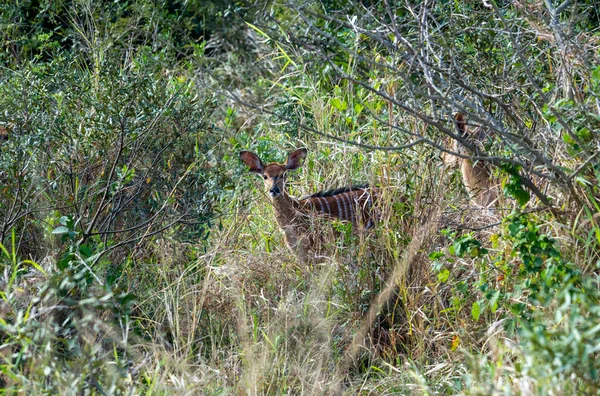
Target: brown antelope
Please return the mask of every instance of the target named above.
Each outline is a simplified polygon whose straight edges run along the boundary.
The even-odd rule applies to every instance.
[[[263,177],[267,189],[271,197],[276,219],[285,236],[286,243],[292,252],[298,256],[302,261],[311,260],[318,249],[315,245],[317,236],[311,234],[311,217],[319,216],[331,219],[335,218],[368,228],[374,227],[373,204],[377,194],[376,189],[367,187],[350,187],[321,192],[300,199],[296,199],[288,195],[285,189],[285,182],[288,171],[298,169],[307,154],[307,150],[302,148],[295,151],[289,155],[285,164],[273,163],[265,165],[257,155],[248,151],[240,151],[240,160],[249,167],[249,171],[257,174]]]
[[[474,162],[471,160],[458,157],[447,153],[443,153],[442,158],[447,168],[451,168],[460,167],[463,181],[473,203],[487,208],[497,202],[499,195],[497,186],[491,178],[490,172],[486,163],[479,161]],[[455,123],[462,137],[467,140],[475,144],[479,144],[486,136],[483,128],[478,128],[473,130],[468,128],[463,115],[458,112],[455,116]],[[465,148],[455,140],[448,139],[445,143],[446,148],[457,153],[467,155]]]
[[[8,130],[6,127],[2,126],[0,126],[0,145],[7,141],[8,141]]]

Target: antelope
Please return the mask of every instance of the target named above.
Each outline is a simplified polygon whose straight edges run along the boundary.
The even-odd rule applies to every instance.
[[[471,201],[480,206],[487,208],[497,202],[499,195],[497,186],[492,179],[487,164],[481,161],[474,162],[469,159],[460,158],[451,154],[443,153],[442,158],[447,168],[453,168],[460,167],[463,183],[471,198]],[[482,127],[474,130],[468,129],[464,116],[458,112],[455,116],[455,123],[459,132],[463,138],[472,142],[478,145],[486,136],[485,132]],[[444,145],[449,149],[460,154],[466,154],[464,147],[455,140],[448,139]]]
[[[8,141],[8,130],[6,127],[2,126],[0,126],[0,145],[4,144],[4,142]]]
[[[265,165],[257,155],[249,151],[241,151],[239,155],[242,162],[248,166],[250,172],[260,175],[264,180],[265,186],[270,195],[277,222],[280,228],[284,233],[287,247],[303,261],[309,261],[313,259],[316,252],[316,235],[311,234],[311,217],[321,217],[351,222],[355,226],[362,226],[367,229],[372,228],[376,222],[373,213],[373,205],[377,195],[376,189],[365,186],[357,186],[342,188],[321,192],[299,199],[294,198],[287,194],[285,187],[286,177],[289,171],[299,169],[308,152],[304,147],[290,154],[284,164],[272,163]]]

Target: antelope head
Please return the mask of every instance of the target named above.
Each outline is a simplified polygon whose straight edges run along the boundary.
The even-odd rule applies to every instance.
[[[0,126],[0,145],[6,143],[4,142],[8,141],[8,130],[6,127],[2,126]]]
[[[249,151],[240,151],[240,160],[249,167],[249,171],[257,174],[263,177],[266,187],[271,197],[276,198],[285,195],[285,181],[288,171],[298,169],[301,165],[303,159],[307,156],[307,151],[304,147],[295,151],[289,155],[285,164],[273,163],[265,165],[257,155]]]

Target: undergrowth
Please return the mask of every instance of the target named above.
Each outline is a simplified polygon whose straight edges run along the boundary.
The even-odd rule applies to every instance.
[[[570,64],[575,93],[563,84],[569,47],[552,67],[544,63],[557,45],[540,25],[544,11],[533,5],[490,5],[456,4],[420,9],[407,3],[392,14],[406,24],[391,32],[383,6],[328,2],[286,7],[248,2],[138,2],[107,5],[67,0],[54,3],[2,5],[3,70],[0,82],[0,129],[9,136],[0,149],[0,383],[3,393],[58,394],[598,394],[600,322],[600,228],[598,222],[597,107],[600,73],[592,47],[574,55],[588,57]],[[301,169],[288,175],[287,189],[296,198],[336,187],[367,183],[380,189],[377,226],[367,231],[338,220],[314,219],[314,232],[324,236],[320,262],[302,263],[287,247],[261,179],[251,175],[237,157],[240,150],[250,149],[269,162],[283,162],[289,152],[302,146],[309,152]],[[486,157],[502,197],[500,205],[484,209],[471,202],[460,171],[444,167],[440,152],[453,127],[450,109],[470,110],[473,122],[512,136],[511,145],[494,134],[471,154],[474,162]],[[424,16],[441,18],[426,50],[439,50],[441,66],[452,49],[464,81],[435,92],[444,81],[422,73],[388,41],[394,35],[424,34]],[[574,22],[572,29],[595,46],[594,4],[580,3],[587,16]],[[526,65],[509,37],[524,26],[532,65]],[[480,89],[497,86],[500,71],[511,85],[501,94],[481,94]],[[530,66],[545,83],[539,90],[520,78]],[[496,24],[475,36],[464,34],[481,22]],[[516,68],[500,70],[507,56]],[[421,62],[439,73],[431,58]],[[543,187],[537,194],[526,181]],[[531,29],[541,32],[536,44]]]

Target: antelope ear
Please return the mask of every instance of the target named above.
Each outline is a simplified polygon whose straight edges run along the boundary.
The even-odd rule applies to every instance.
[[[295,151],[289,155],[286,163],[285,166],[287,170],[294,170],[300,167],[301,165],[302,160],[306,157],[307,153],[307,149],[303,148],[302,148]]]
[[[249,167],[249,171],[255,173],[262,174],[264,169],[263,163],[257,155],[249,151],[241,151],[239,154],[240,160],[244,163]]]
[[[464,137],[467,133],[466,125],[466,121],[463,114],[459,113],[454,114],[455,124],[458,130],[461,134]]]

